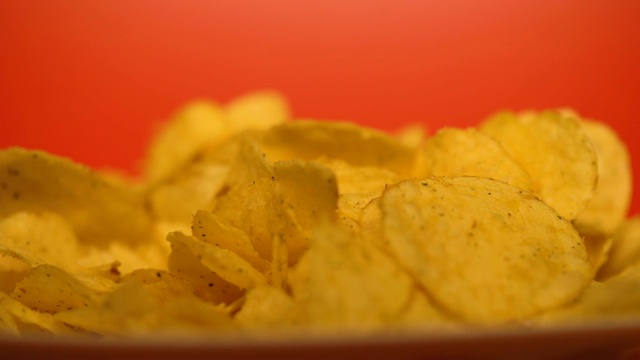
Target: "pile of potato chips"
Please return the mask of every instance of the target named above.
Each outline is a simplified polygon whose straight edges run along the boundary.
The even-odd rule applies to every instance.
[[[189,104],[158,132],[149,149],[143,179],[133,180],[111,173],[101,173],[45,152],[13,148],[0,151],[0,333],[20,335],[45,334],[109,337],[258,335],[325,331],[361,333],[415,329],[454,331],[501,326],[545,326],[583,321],[623,321],[640,313],[640,218],[627,219],[632,187],[629,153],[608,125],[581,117],[570,110],[496,114],[473,128],[446,128],[430,135],[418,125],[391,135],[350,123],[292,119],[286,101],[277,93],[261,92],[243,96],[224,106],[204,101]]]

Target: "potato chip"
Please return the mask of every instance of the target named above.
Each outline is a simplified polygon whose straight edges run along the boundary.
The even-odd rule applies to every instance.
[[[90,288],[68,273],[61,269],[50,265],[40,265],[35,267],[28,273],[26,277],[17,284],[13,292],[12,296],[23,304],[37,311],[45,313],[55,313],[64,310],[68,310],[80,307],[87,307],[95,303],[99,300],[100,296],[96,291]]]
[[[317,228],[311,247],[304,255],[290,275],[290,283],[295,304],[295,321],[302,324],[313,324],[313,326],[367,331],[378,329],[396,318],[408,302],[414,282],[394,261],[372,245],[352,238],[340,228],[330,224],[326,224]]]
[[[368,194],[346,193],[348,194],[341,194],[338,200],[338,208],[340,211],[340,213],[346,216],[357,223],[361,220],[362,214],[366,206],[372,201],[380,195]]]
[[[225,187],[214,199],[212,213],[224,220],[232,226],[245,232],[261,258],[270,260],[273,252],[272,247],[274,236],[283,236],[288,248],[288,259],[293,264],[308,246],[309,238],[309,229],[318,222],[333,216],[337,205],[337,191],[335,177],[328,169],[318,164],[299,161],[284,161],[272,164],[252,142],[246,142],[240,149],[237,162],[230,170]],[[314,188],[315,192],[309,192],[308,188]]]
[[[299,159],[311,161],[321,158],[336,159],[341,160],[356,166],[369,166],[388,169],[402,176],[410,175],[413,164],[413,149],[387,134],[368,128],[361,127],[349,122],[326,122],[307,120],[298,120],[273,127],[262,136],[259,142],[262,149],[272,161]]]
[[[231,251],[250,263],[258,269],[265,269],[264,263],[253,247],[250,240],[245,232],[232,226],[224,219],[206,210],[200,210],[193,216],[192,235],[201,241],[209,243]]]
[[[170,244],[172,249],[168,261],[168,266],[169,272],[188,281],[193,288],[193,293],[200,298],[214,304],[219,304],[221,303],[230,304],[238,299],[243,295],[244,291],[235,285],[227,281],[206,266],[202,264],[197,254],[194,254],[188,246],[181,241],[175,241]]]
[[[145,177],[152,182],[157,182],[171,175],[200,150],[211,143],[222,141],[229,136],[229,130],[225,120],[224,110],[217,104],[207,101],[195,101],[183,107],[178,113],[157,132],[150,145],[145,167]]]
[[[597,178],[597,158],[592,144],[578,120],[550,111],[538,113],[529,113],[518,115],[508,112],[503,112],[493,116],[481,125],[480,130],[496,139],[502,146],[531,176],[533,183],[533,192],[565,218],[573,220],[593,196]]]
[[[167,299],[158,296],[157,292],[151,291],[144,285],[137,281],[129,281],[120,285],[100,303],[87,307],[74,309],[56,314],[55,319],[71,326],[90,332],[118,336],[170,335],[174,338],[182,334],[187,336],[196,331],[204,335],[203,329],[211,333],[221,329],[227,330],[234,328],[229,315],[224,309],[203,302],[193,297],[178,297]]]
[[[624,222],[612,237],[612,242],[607,261],[602,265],[596,277],[601,280],[605,280],[640,262],[640,216],[634,216]]]
[[[640,274],[640,219],[623,220],[629,205],[631,177],[627,150],[612,129],[567,110],[497,114],[475,129],[445,128],[429,138],[423,126],[412,126],[391,135],[351,123],[291,120],[287,101],[277,93],[265,91],[239,97],[224,106],[202,100],[185,106],[152,142],[145,165],[145,180],[137,183],[115,172],[95,172],[68,160],[40,152],[14,149],[0,151],[0,333],[23,336],[47,334],[81,334],[101,338],[145,337],[174,340],[227,335],[263,340],[285,335],[360,334],[425,331],[439,334],[502,325],[541,326],[584,319],[638,318]]]
[[[155,218],[176,223],[190,224],[195,210],[208,209],[214,197],[223,188],[226,176],[229,170],[227,164],[207,163],[202,162],[192,164],[184,168],[166,181],[149,190],[148,198]]]
[[[78,260],[78,265],[87,269],[94,268],[97,266],[110,266],[116,262],[118,263],[117,270],[121,273],[128,273],[136,269],[143,268],[158,268],[162,269],[166,268],[166,259],[168,255],[168,246],[156,244],[155,242],[149,243],[142,245],[131,245],[118,242],[112,242],[106,248],[89,246],[85,248],[84,254]]]
[[[36,335],[50,334],[61,335],[74,333],[74,331],[63,324],[58,322],[49,314],[40,313],[33,310],[8,296],[7,294],[0,292],[0,335],[8,334],[13,335]]]
[[[0,254],[10,256],[25,262],[32,266],[43,264],[51,264],[72,271],[77,269],[76,261],[80,256],[80,250],[77,237],[74,231],[64,218],[57,214],[49,212],[32,213],[28,212],[17,212],[0,221]]]
[[[138,269],[123,277],[120,283],[134,282],[138,282],[145,286],[146,289],[161,301],[167,301],[174,298],[193,295],[193,289],[190,283],[186,280],[164,270],[154,269]]]
[[[300,231],[293,231],[289,238],[285,239],[287,244],[290,260],[294,261],[308,248],[312,231],[317,226],[322,223],[333,219],[337,206],[338,193],[335,175],[328,168],[316,163],[293,160],[276,162],[274,166],[275,177],[281,188],[283,210],[290,215]],[[293,229],[285,229],[285,233],[289,232]]]
[[[246,295],[241,309],[234,318],[242,327],[249,329],[269,329],[274,327],[278,327],[282,328],[291,325],[294,303],[290,296],[283,291],[282,289],[270,286],[261,286],[248,291]]]
[[[265,91],[250,93],[235,99],[226,106],[225,113],[226,120],[233,132],[237,133],[246,130],[264,130],[284,122],[290,118],[289,105],[282,95],[272,91]]]
[[[81,242],[103,246],[109,241],[118,240],[134,243],[142,243],[149,239],[152,227],[151,220],[141,196],[133,189],[117,186],[103,179],[95,172],[83,166],[74,163],[69,160],[38,151],[30,151],[18,148],[0,151],[0,218],[21,211],[39,212],[46,211],[56,212],[71,224]]]
[[[568,221],[562,218],[550,207],[524,191],[500,181],[485,178],[465,177],[435,177],[422,180],[404,181],[387,189],[381,199],[383,233],[395,255],[427,291],[437,305],[467,321],[478,323],[501,323],[518,319],[567,303],[580,294],[593,276],[582,239]]]
[[[433,136],[426,140],[417,155],[415,173],[418,178],[433,176],[473,176],[490,178],[503,181],[526,190],[531,190],[532,182],[531,177],[524,168],[508,155],[501,145],[490,137],[472,128],[466,129],[446,128],[440,130]]]
[[[341,160],[321,159],[318,161],[333,171],[337,180],[339,193],[342,194],[369,194],[373,196],[379,196],[387,185],[397,182],[402,178],[394,172],[384,168],[369,166],[359,166],[351,165]]]
[[[400,128],[394,132],[394,136],[401,142],[406,145],[412,148],[418,148],[427,137],[429,132],[425,125],[420,123],[413,123],[411,124],[405,125]]]
[[[620,323],[640,319],[640,276],[640,268],[636,265],[603,282],[594,281],[580,298],[564,307],[552,309],[547,313],[535,318],[534,323],[539,322],[543,324],[554,323],[564,323],[596,321],[616,322]]]
[[[593,269],[594,273],[597,273],[600,268],[608,261],[610,251],[613,244],[613,237],[597,236],[583,236],[584,241],[588,256]]]
[[[242,289],[248,289],[268,283],[266,278],[248,262],[234,252],[216,245],[201,241],[192,236],[188,236],[178,232],[174,232],[169,234],[167,239],[173,246],[177,245],[185,247],[196,257],[200,263],[230,283],[234,284]]]
[[[631,200],[632,182],[630,155],[625,145],[614,131],[604,123],[591,120],[582,120],[582,126],[594,146],[598,163],[598,179],[593,197],[587,203],[584,209],[582,209],[574,221],[574,225],[580,233],[592,236],[609,236],[613,234],[627,216]]]

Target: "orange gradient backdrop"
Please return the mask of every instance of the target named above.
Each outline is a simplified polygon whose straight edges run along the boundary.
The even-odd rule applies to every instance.
[[[634,167],[640,170],[640,145],[636,140],[640,130],[640,1],[541,0],[449,0],[255,1],[79,0],[49,1],[7,0],[0,3],[0,147],[17,146],[43,149],[95,167],[112,167],[136,173],[151,132],[181,105],[194,98],[209,98],[224,101],[254,89],[275,89],[289,97],[295,116],[346,120],[390,130],[410,122],[423,122],[434,130],[445,125],[466,126],[475,124],[494,110],[571,106],[584,115],[605,121],[618,130],[634,155]],[[640,196],[634,196],[633,211],[640,209]]]

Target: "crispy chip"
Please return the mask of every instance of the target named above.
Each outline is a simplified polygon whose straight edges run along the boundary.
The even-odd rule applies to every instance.
[[[230,133],[225,121],[223,109],[217,104],[207,101],[196,101],[185,106],[173,117],[172,121],[166,123],[153,139],[150,145],[145,169],[146,177],[152,182],[162,180],[184,165],[190,158],[207,145],[224,140]]]
[[[265,264],[253,247],[250,240],[245,232],[232,226],[224,219],[208,211],[200,210],[193,216],[192,235],[200,240],[220,247],[231,251],[250,263],[257,269],[265,269]]]
[[[439,131],[432,137],[426,140],[418,153],[415,172],[417,177],[440,176],[473,176],[490,178],[503,181],[526,190],[530,190],[532,185],[531,177],[524,168],[508,155],[501,145],[490,137],[474,129],[445,128]]]
[[[439,306],[468,321],[483,323],[499,323],[517,319],[567,303],[580,294],[593,276],[583,241],[572,226],[547,205],[520,189],[496,180],[470,177],[443,177],[402,182],[387,189],[381,199],[383,232],[395,255],[420,283]]]
[[[76,262],[80,255],[78,240],[74,231],[64,218],[54,213],[48,212],[35,213],[25,212],[17,212],[0,221],[0,253],[16,258],[27,263],[32,266],[43,264],[51,264],[72,271],[77,269]]]
[[[496,139],[503,147],[531,176],[533,183],[533,192],[565,218],[572,221],[593,196],[597,178],[597,158],[591,142],[577,119],[564,116],[556,112],[546,111],[539,113],[526,113],[519,115],[508,112],[503,112],[493,116],[482,124],[480,130]]]
[[[272,161],[297,159],[310,160],[315,160],[320,158],[337,159],[356,166],[369,166],[388,169],[400,175],[410,175],[413,164],[413,149],[387,134],[368,128],[361,127],[352,123],[342,122],[325,122],[306,120],[301,120],[282,124],[269,129],[260,140],[260,146]]]
[[[612,237],[612,242],[607,261],[602,266],[597,276],[598,279],[603,280],[607,279],[640,262],[640,216],[634,216],[624,222]]]
[[[81,282],[76,278],[63,270],[54,266],[48,265],[40,265],[33,268],[22,281],[18,282],[12,296],[25,305],[31,308],[44,313],[55,313],[64,310],[68,310],[80,307],[87,307],[97,302],[100,297],[99,293]]]
[[[8,296],[7,294],[0,292],[0,334],[23,335],[33,335],[54,334],[58,335],[65,334],[70,334],[75,332],[53,319],[52,315],[40,313],[31,309]]]
[[[244,291],[224,279],[206,266],[202,264],[197,254],[194,254],[188,246],[179,240],[171,243],[172,250],[168,260],[168,266],[169,272],[177,276],[185,279],[191,284],[195,295],[209,302],[216,304],[222,303],[229,304],[241,297]]]
[[[181,335],[188,336],[193,333],[206,334],[203,330],[212,333],[222,329],[227,330],[234,328],[229,315],[225,310],[189,296],[165,298],[156,291],[150,291],[148,287],[139,281],[131,280],[120,285],[100,303],[87,307],[79,308],[55,314],[55,319],[64,323],[89,332],[119,336],[124,335],[132,336],[150,334],[160,335],[167,334],[174,338]]]
[[[186,105],[151,141],[143,180],[138,182],[112,171],[95,172],[61,157],[17,148],[0,151],[0,335],[83,335],[97,338],[210,339],[228,335],[268,341],[290,335],[380,334],[422,331],[440,334],[507,325],[544,326],[594,320],[640,319],[640,218],[625,219],[632,193],[628,150],[610,127],[567,110],[497,114],[475,129],[444,128],[430,138],[421,124],[390,134],[351,123],[292,120],[285,98],[271,91],[246,94],[222,106],[204,100]]]
[[[322,327],[363,330],[367,331],[380,328],[397,317],[409,300],[413,282],[392,259],[370,244],[352,238],[340,228],[327,224],[318,228],[313,240],[312,247],[308,250],[290,275],[290,281],[295,304],[295,320],[303,324],[312,324]]]
[[[624,144],[615,132],[610,127],[603,123],[591,120],[582,120],[582,126],[594,146],[598,162],[598,179],[594,195],[574,220],[574,224],[580,233],[592,236],[609,236],[613,234],[627,216],[631,200],[632,186],[632,178],[629,152]]]
[[[281,289],[269,286],[261,286],[253,289],[247,292],[242,308],[235,317],[235,320],[243,327],[250,329],[268,329],[276,326],[281,327],[291,324],[294,305],[293,300]]]
[[[553,309],[534,320],[542,324],[555,323],[561,323],[568,324],[574,322],[603,321],[621,323],[640,319],[640,278],[640,267],[636,265],[613,277],[603,282],[594,281],[580,298],[564,307]]]
[[[266,284],[266,278],[248,262],[234,252],[216,245],[201,241],[192,236],[188,236],[178,232],[168,234],[168,241],[174,246],[178,245],[187,248],[198,260],[204,266],[230,283],[234,284],[242,289],[247,289]]]
[[[237,133],[246,130],[264,130],[284,122],[290,118],[289,105],[282,95],[271,91],[258,92],[250,93],[235,99],[226,106],[225,115],[232,130]]]
[[[339,192],[341,194],[368,194],[374,196],[380,195],[386,186],[400,181],[400,176],[394,172],[384,168],[369,166],[359,166],[351,165],[343,161],[326,159],[319,159],[321,163],[333,171],[337,180]]]
[[[152,228],[151,219],[144,205],[143,198],[133,189],[115,185],[101,178],[98,174],[83,166],[74,163],[64,158],[54,156],[43,152],[14,148],[0,151],[0,184],[0,217],[5,217],[15,212],[22,211],[40,212],[45,211],[57,212],[71,224],[81,241],[102,246],[109,241],[116,240],[138,243],[148,240]]]

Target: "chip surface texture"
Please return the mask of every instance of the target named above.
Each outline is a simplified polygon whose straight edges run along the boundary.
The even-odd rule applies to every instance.
[[[583,241],[570,223],[536,197],[508,184],[491,179],[471,177],[434,177],[421,180],[408,180],[387,188],[381,199],[383,233],[395,255],[443,310],[473,323],[502,323],[523,318],[552,307],[559,306],[572,300],[587,286],[592,276]]]

